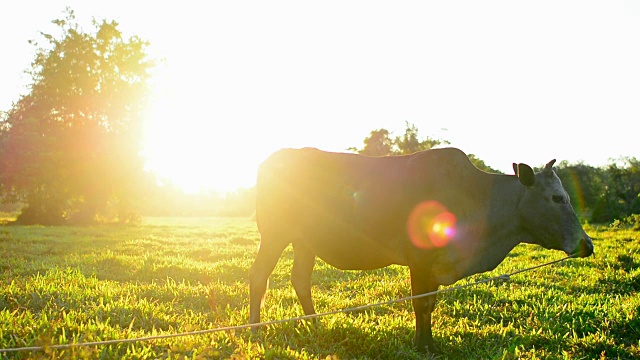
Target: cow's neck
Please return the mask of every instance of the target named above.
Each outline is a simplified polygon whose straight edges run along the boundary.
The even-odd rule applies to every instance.
[[[501,263],[508,253],[523,240],[517,215],[517,208],[524,189],[515,176],[498,176],[494,175],[488,185],[487,193],[492,195],[488,201],[487,213],[484,217],[484,225],[478,239],[480,243],[478,250],[481,254],[476,254],[472,267],[473,273],[477,273],[491,270]]]
[[[436,278],[440,277],[439,282],[443,284],[449,284],[467,276],[491,270],[501,263],[509,252],[516,246],[523,241],[518,222],[515,216],[522,188],[516,178],[505,176],[495,176],[487,181],[479,184],[484,186],[475,190],[491,196],[480,201],[488,205],[471,213],[470,217],[461,225],[459,229],[457,246],[450,247],[449,252],[440,256],[434,267]],[[455,272],[439,273],[442,269],[455,268]]]

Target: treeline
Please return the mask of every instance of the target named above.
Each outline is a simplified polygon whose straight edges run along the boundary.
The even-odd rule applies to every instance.
[[[411,154],[420,151],[428,150],[441,145],[447,145],[451,143],[447,140],[428,136],[424,138],[420,137],[416,126],[405,121],[405,131],[402,135],[396,136],[392,136],[388,130],[383,128],[371,131],[369,136],[364,139],[362,148],[352,147],[346,150],[369,156],[380,156],[403,155]],[[492,168],[474,154],[468,154],[470,161],[478,168],[484,171],[495,173],[501,172]]]
[[[594,167],[583,163],[571,164],[566,161],[560,162],[555,168],[557,173],[570,196],[573,206],[583,221],[595,223],[611,223],[616,220],[640,228],[640,173],[640,161],[632,156],[614,161],[604,167]],[[401,155],[430,149],[437,146],[450,144],[447,140],[428,137],[421,139],[415,126],[407,122],[404,134],[394,137],[387,129],[379,129],[371,131],[370,135],[364,139],[362,148],[349,147],[349,150],[365,155],[374,156]],[[495,173],[501,173],[486,164],[474,154],[468,154],[469,158],[475,166],[484,171]]]
[[[630,225],[637,226],[638,217],[633,215],[640,214],[640,161],[633,157],[627,157],[612,162],[604,167],[595,167],[581,163],[575,164],[570,164],[565,161],[556,166],[556,170],[571,198],[572,204],[583,220],[595,223],[610,223],[616,220],[626,221]]]
[[[241,217],[249,217],[253,215],[255,211],[255,187],[238,189],[232,192],[221,194],[214,191],[198,193],[186,193],[181,189],[175,186],[170,185],[160,186],[156,185],[148,190],[141,198],[138,204],[138,211],[145,216],[218,216]]]
[[[68,9],[65,18],[53,21],[58,31],[53,34],[42,33],[42,44],[34,41],[35,57],[28,72],[32,81],[28,94],[23,96],[6,112],[0,112],[0,212],[19,213],[17,221],[23,224],[88,224],[96,222],[136,223],[142,215],[186,215],[251,216],[255,206],[255,189],[241,189],[225,195],[213,193],[191,195],[171,186],[160,186],[152,175],[144,171],[144,160],[140,155],[143,115],[150,92],[148,81],[155,62],[146,54],[148,43],[135,36],[124,38],[115,21],[93,21],[91,30],[85,31],[78,26],[73,11]],[[640,200],[640,162],[634,158],[624,158],[605,167],[594,167],[583,164],[559,163],[557,171],[570,195],[574,206],[584,220],[597,223],[640,218]],[[379,156],[408,154],[448,144],[447,140],[429,137],[421,138],[416,127],[407,122],[404,134],[395,137],[386,129],[373,130],[364,140],[363,147],[347,149],[364,155]],[[497,172],[471,153],[468,158],[480,169],[490,172]]]
[[[555,169],[570,197],[572,204],[582,221],[600,224],[609,224],[613,223],[631,226],[640,230],[640,160],[633,157],[627,157],[615,160],[605,167],[595,167],[582,163],[572,164],[564,160],[556,165]],[[445,139],[429,137],[420,137],[416,126],[407,122],[404,133],[395,137],[385,128],[373,130],[363,141],[362,147],[352,147],[346,150],[369,156],[380,156],[403,155],[426,150],[439,146],[451,144]],[[502,173],[488,165],[474,154],[468,154],[469,159],[478,168],[489,173]]]

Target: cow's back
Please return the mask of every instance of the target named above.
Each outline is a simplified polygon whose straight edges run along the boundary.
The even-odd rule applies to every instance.
[[[381,249],[395,245],[389,242],[398,241],[398,234],[404,232],[407,182],[408,178],[406,173],[408,156],[394,157],[370,157],[353,154],[331,153],[309,148],[301,149],[284,149],[275,153],[262,164],[258,172],[256,217],[262,237],[274,237],[289,242],[302,241],[317,251],[319,256],[326,260],[337,254],[361,250],[368,251],[373,247]]]
[[[359,269],[380,267],[395,263],[405,263],[412,246],[407,235],[407,222],[410,214],[417,204],[426,200],[437,200],[458,215],[477,210],[475,204],[483,203],[481,199],[475,199],[477,194],[487,193],[474,188],[481,172],[474,167],[462,151],[450,148],[425,151],[406,156],[370,157],[355,154],[331,153],[309,148],[301,149],[284,149],[275,153],[261,165],[258,173],[256,216],[263,241],[279,241],[286,244],[300,242],[314,250],[322,259],[339,268]]]
[[[351,222],[362,223],[380,213],[379,206],[392,206],[402,201],[403,186],[407,179],[406,170],[406,157],[395,157],[379,158],[350,154],[326,152],[305,147],[304,149],[284,149],[275,153],[261,165],[258,175],[257,188],[257,207],[256,214],[259,228],[262,232],[264,227],[278,226],[287,228],[307,226],[311,227],[323,220],[334,223]]]

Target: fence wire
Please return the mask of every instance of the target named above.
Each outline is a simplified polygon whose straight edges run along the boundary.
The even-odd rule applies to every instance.
[[[530,271],[562,262],[576,256],[568,256],[563,258],[490,278],[480,280],[470,283],[450,287],[427,293],[400,298],[371,304],[297,317],[258,323],[223,327],[187,332],[158,335],[126,339],[117,339],[102,341],[52,345],[0,349],[0,354],[7,353],[29,351],[62,350],[77,347],[103,346],[108,345],[142,342],[172,338],[207,334],[219,332],[227,332],[267,326],[313,319],[344,313],[358,312],[376,307],[384,306],[443,293],[456,291],[465,288],[476,286],[480,284],[487,283],[499,280],[504,281],[509,280],[511,276]]]

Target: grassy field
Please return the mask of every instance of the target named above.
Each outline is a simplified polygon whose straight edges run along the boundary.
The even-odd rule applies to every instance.
[[[256,252],[260,237],[253,222],[246,219],[151,218],[136,227],[103,226],[91,227],[38,227],[0,226],[0,348],[8,348],[131,338],[245,324],[248,318],[248,271]],[[597,251],[594,257],[569,261],[516,276],[507,282],[481,285],[441,295],[434,316],[434,337],[444,359],[598,359],[640,359],[640,232],[590,228]],[[254,336],[247,330],[124,344],[32,352],[0,353],[0,358],[81,358],[180,359],[189,358],[346,359],[423,359],[411,347],[414,319],[409,301],[355,313],[330,316],[313,323],[303,322],[270,326]],[[323,312],[404,297],[410,295],[408,270],[400,266],[365,272],[344,272],[331,268],[319,260],[312,281],[317,310]],[[272,320],[303,315],[288,278],[293,255],[288,248],[271,278],[271,287],[262,318]],[[522,244],[493,272],[472,277],[469,281],[493,276],[563,257],[561,253]]]

